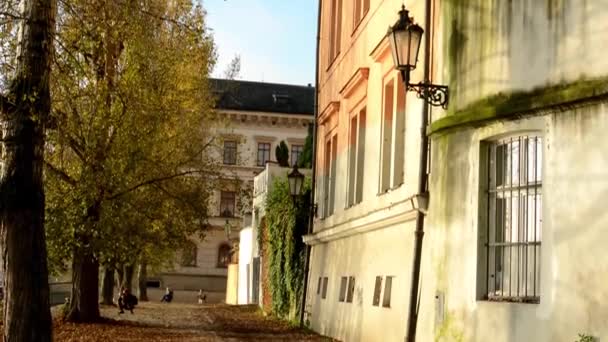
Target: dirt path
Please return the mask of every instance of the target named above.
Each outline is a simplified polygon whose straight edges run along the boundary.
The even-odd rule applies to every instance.
[[[119,315],[116,307],[102,307],[102,315],[109,319],[107,323],[91,324],[74,324],[57,322],[54,328],[55,341],[101,341],[105,342],[122,341],[182,341],[186,342],[195,341],[328,341],[329,339],[295,328],[284,322],[265,317],[253,306],[201,305],[146,303],[142,303],[135,309],[135,314],[127,313]]]

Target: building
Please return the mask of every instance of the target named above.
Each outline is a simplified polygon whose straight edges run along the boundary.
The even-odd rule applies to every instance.
[[[605,132],[608,127],[608,63],[602,46],[608,40],[606,4],[599,1],[440,1],[437,8],[437,36],[443,39],[436,44],[436,77],[451,88],[449,112],[435,111],[429,131],[432,141],[431,195],[425,244],[418,338],[422,341],[584,341],[577,335],[584,334],[602,341],[608,339],[608,290],[606,286],[608,259],[604,256],[608,233],[608,219],[602,204],[608,193],[607,159],[608,139]]]
[[[254,176],[263,171],[267,163],[275,161],[275,148],[283,140],[288,146],[290,154],[290,163],[296,161],[302,152],[308,129],[313,120],[314,88],[310,86],[302,86],[217,79],[211,79],[211,85],[217,100],[217,110],[223,120],[217,133],[216,145],[218,161],[222,164],[221,173],[220,190],[216,191],[210,203],[209,229],[203,240],[193,237],[191,246],[181,252],[181,263],[172,270],[161,275],[159,285],[180,290],[191,291],[204,290],[211,301],[223,301],[225,297],[228,265],[237,262],[239,232],[243,225],[243,216],[250,212]]]
[[[389,42],[386,38],[387,28],[397,20],[402,1],[342,0],[322,1],[321,12],[319,58],[319,105],[316,164],[317,174],[315,201],[319,208],[312,233],[304,238],[311,247],[311,256],[306,311],[311,327],[322,334],[346,341],[400,341],[405,336],[415,221],[418,210],[417,192],[422,102],[413,92],[406,95],[400,75],[394,68]],[[410,13],[417,18],[424,19],[424,1],[408,2]],[[411,75],[416,79],[422,79],[420,68]]]
[[[260,173],[254,177],[254,187],[252,205],[252,218],[246,226],[240,231],[238,269],[238,297],[237,304],[260,304],[263,310],[271,311],[271,295],[268,288],[264,283],[269,268],[265,262],[264,247],[259,244],[258,232],[265,230],[266,224],[266,201],[268,193],[272,190],[274,182],[278,179],[286,180],[288,174],[294,169],[290,167],[282,167],[275,163],[267,163],[265,169]],[[311,169],[298,169],[305,177],[310,178]]]
[[[605,130],[608,126],[608,61],[601,51],[606,38],[606,6],[598,1],[528,1],[524,0],[412,1],[404,3],[420,26],[425,27],[425,9],[430,8],[432,33],[425,32],[423,45],[432,39],[431,76],[432,83],[450,85],[449,109],[432,108],[430,127],[423,127],[431,138],[430,197],[424,234],[417,341],[588,341],[580,336],[592,337],[596,341],[608,338],[608,291],[605,284],[608,261],[604,256],[608,222],[602,204],[608,191]],[[344,341],[402,341],[405,337],[414,233],[413,220],[416,210],[417,160],[422,99],[404,91],[393,66],[385,37],[387,27],[393,24],[402,1],[322,0],[319,58],[319,99],[316,203],[319,207],[313,233],[304,239],[312,248],[307,304],[308,319],[313,329]],[[423,64],[419,62],[411,80],[422,80]]]

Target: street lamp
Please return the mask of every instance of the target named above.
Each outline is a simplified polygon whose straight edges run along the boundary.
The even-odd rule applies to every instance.
[[[443,85],[437,85],[425,82],[421,82],[414,84],[410,84],[410,72],[416,68],[420,46],[424,30],[418,25],[413,22],[413,18],[409,18],[409,13],[403,5],[399,13],[399,19],[388,31],[387,36],[389,40],[395,68],[400,71],[407,91],[415,91],[419,98],[423,99],[433,106],[440,106],[447,108],[449,96],[448,87]]]
[[[289,185],[290,193],[295,203],[297,197],[301,195],[305,176],[298,171],[297,165],[294,165],[293,170],[287,175]]]

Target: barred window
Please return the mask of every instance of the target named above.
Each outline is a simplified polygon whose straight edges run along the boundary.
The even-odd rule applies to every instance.
[[[223,164],[229,165],[233,165],[236,164],[237,154],[237,145],[236,141],[224,141],[223,162]]]
[[[510,301],[532,303],[540,303],[540,267],[542,224],[542,138],[538,136],[520,136],[505,139],[489,144],[488,156],[487,229],[486,254],[487,260],[486,273],[487,300]]]

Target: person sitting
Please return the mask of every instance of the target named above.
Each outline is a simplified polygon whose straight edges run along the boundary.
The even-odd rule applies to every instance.
[[[200,289],[198,295],[198,304],[201,304],[206,303],[206,294],[202,291],[204,290]]]
[[[123,287],[121,290],[121,293],[118,300],[119,307],[120,311],[119,314],[123,314],[125,309],[130,311],[133,315],[133,310],[134,308],[138,303],[137,297],[131,294],[129,290],[129,289]]]
[[[173,291],[169,288],[167,287],[164,295],[161,300],[161,302],[165,302],[169,303],[172,301],[173,297]]]

